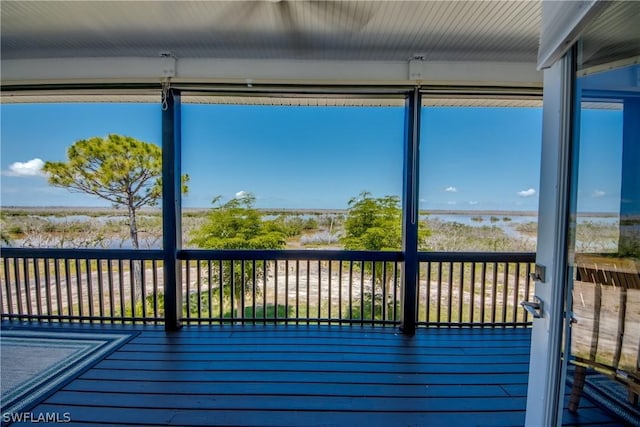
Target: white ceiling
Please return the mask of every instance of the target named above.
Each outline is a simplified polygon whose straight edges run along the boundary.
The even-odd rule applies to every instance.
[[[541,74],[535,67],[541,17],[541,1],[153,1],[23,1],[1,0],[1,30],[2,84],[4,88],[23,84],[155,82],[170,77],[174,83],[319,84],[443,84],[541,86]]]
[[[236,1],[22,1],[2,0],[1,5],[2,59],[51,58],[59,57],[157,57],[162,52],[170,52],[179,58],[287,59],[351,60],[356,61],[405,61],[417,55],[428,61],[489,61],[536,62],[541,15],[541,1]]]

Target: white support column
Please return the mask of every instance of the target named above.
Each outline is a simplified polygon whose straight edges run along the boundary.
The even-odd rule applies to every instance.
[[[536,281],[535,292],[542,302],[543,316],[533,321],[526,419],[526,427],[547,427],[556,425],[559,412],[560,394],[563,390],[563,373],[560,353],[562,348],[566,269],[566,246],[571,144],[572,67],[570,54],[565,56],[544,72],[542,152],[538,231],[537,264],[546,268],[545,282]]]

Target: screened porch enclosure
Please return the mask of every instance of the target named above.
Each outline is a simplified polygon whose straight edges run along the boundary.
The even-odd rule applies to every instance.
[[[239,91],[210,92],[173,86],[165,92],[159,106],[162,147],[162,182],[160,247],[142,250],[102,249],[9,248],[2,250],[2,316],[14,319],[163,323],[168,330],[192,323],[252,323],[363,324],[400,327],[410,335],[417,325],[527,326],[531,318],[518,304],[532,297],[532,252],[467,252],[476,249],[468,242],[461,252],[435,251],[429,247],[449,249],[430,227],[441,227],[440,236],[449,233],[439,220],[428,220],[430,213],[421,206],[432,193],[420,191],[420,169],[430,167],[430,157],[420,156],[420,137],[431,129],[421,124],[422,115],[430,119],[434,107],[495,111],[491,127],[505,121],[497,111],[539,108],[540,102],[535,90],[497,89],[459,98],[450,93],[433,94],[409,88],[361,88],[285,90],[273,88],[250,94]],[[271,249],[198,249],[193,243],[193,221],[181,205],[208,198],[217,185],[206,184],[208,192],[203,193],[196,181],[207,182],[209,176],[196,174],[190,164],[204,158],[241,156],[248,151],[223,151],[237,139],[242,143],[250,134],[233,134],[211,153],[196,155],[192,141],[202,137],[194,129],[203,121],[230,117],[220,108],[209,109],[208,105],[232,105],[236,120],[257,120],[245,106],[257,105],[284,129],[289,116],[310,116],[309,126],[313,126],[313,115],[345,121],[356,120],[346,137],[360,137],[351,150],[379,151],[378,157],[386,160],[371,166],[385,168],[382,181],[393,181],[386,190],[399,200],[397,223],[390,224],[388,232],[398,233],[399,250]],[[365,148],[368,137],[363,127],[380,117],[380,108],[394,119],[384,126],[395,128],[385,136],[388,146]],[[148,89],[143,95],[96,96],[95,102],[150,102]],[[47,101],[90,102],[85,92],[70,91],[64,96],[52,91]],[[321,191],[323,180],[332,179],[325,168],[312,168],[318,175],[306,192]],[[28,91],[15,94],[16,105],[45,99]],[[506,237],[479,236],[470,242],[490,241],[494,250],[503,247]],[[375,174],[353,178],[356,183],[340,199],[367,185]],[[196,194],[180,195],[185,173],[192,179]],[[315,145],[316,141],[297,128],[292,137],[301,134]],[[245,172],[240,161],[233,182]],[[145,116],[154,110],[153,104],[143,104]],[[214,182],[224,187],[225,176],[215,176]],[[285,191],[283,186],[261,191]],[[265,150],[278,150],[272,141]],[[429,140],[423,149],[439,142]],[[433,234],[433,243],[423,237]],[[342,172],[341,181],[351,179]]]

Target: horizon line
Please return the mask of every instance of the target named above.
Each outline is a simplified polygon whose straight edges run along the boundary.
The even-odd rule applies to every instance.
[[[458,214],[471,215],[503,215],[526,216],[539,216],[539,211],[504,209],[506,210],[489,209],[485,210],[457,209],[419,209],[420,215],[428,215],[432,214],[439,215],[454,215]],[[0,205],[0,209],[51,210],[63,211],[68,210],[114,211],[125,210],[124,208],[111,207],[107,206],[49,206],[45,205],[35,206],[10,205],[6,206]],[[255,209],[262,212],[280,212],[284,213],[291,212],[322,213],[343,213],[348,211],[348,208],[280,208],[256,207]],[[620,214],[617,212],[579,212],[580,215],[589,216],[613,216]],[[211,209],[211,207],[183,207],[182,212],[205,211]],[[162,207],[145,207],[140,211],[161,211]]]

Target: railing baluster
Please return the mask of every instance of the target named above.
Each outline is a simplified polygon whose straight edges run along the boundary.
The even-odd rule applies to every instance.
[[[218,279],[219,301],[219,317],[221,323],[224,318],[224,301],[223,278],[223,261],[219,259],[218,266]],[[232,311],[233,314],[233,308]]]
[[[51,292],[51,288],[50,261],[48,258],[43,258],[43,262],[45,281],[45,294],[47,310],[47,316],[53,316],[52,303],[53,297]]]
[[[195,263],[197,269],[196,273],[197,305],[198,320],[198,324],[202,324],[202,294],[201,290],[202,284],[201,263],[198,259]]]
[[[235,261],[232,259],[229,263],[230,267],[230,292],[231,314],[231,319],[235,321],[238,317],[240,313],[236,313],[235,298],[235,288],[236,284],[235,277]]]
[[[436,314],[437,312],[436,320],[437,324],[441,322],[441,305],[442,283],[442,262],[438,262],[437,286],[436,299]]]
[[[257,288],[257,269],[256,260],[252,260],[252,316],[253,320],[252,324],[256,324],[256,310]]]
[[[515,268],[514,277],[515,279],[513,295],[513,301],[512,308],[513,306],[512,320],[513,324],[517,322],[517,318],[518,310],[517,311],[518,303],[519,292],[520,274],[520,264],[515,262]]]
[[[372,269],[371,290],[371,324],[373,325],[375,321],[375,311],[376,305],[375,306],[376,295],[376,291],[375,293],[376,287],[376,262],[371,262]]]
[[[128,264],[129,268],[130,297],[131,317],[133,318],[137,317],[136,314],[136,289],[138,286],[137,282],[139,278],[136,270],[140,269],[138,261],[133,260],[129,260]],[[139,285],[142,286],[142,284]]]
[[[299,323],[299,313],[300,285],[300,264],[298,259],[296,259],[295,270],[296,268],[296,306],[295,310],[296,324],[297,326]]]
[[[354,261],[352,260],[350,261],[349,262],[349,298],[348,302],[349,306],[349,320],[353,320],[353,273]]]
[[[3,263],[4,267],[4,283],[6,291],[7,314],[15,314],[15,311],[13,301],[13,293],[11,289],[11,282],[10,265],[9,258],[5,258]],[[15,264],[17,258],[11,258]]]
[[[81,318],[84,316],[84,311],[83,302],[84,302],[82,286],[81,267],[80,259],[76,258],[74,263],[75,269],[76,288],[77,290],[76,295],[78,302],[78,313]]]
[[[68,309],[68,316],[73,316],[74,314],[73,305],[74,307],[73,300],[73,295],[71,275],[71,270],[70,266],[71,264],[70,259],[65,259],[64,265],[65,271],[65,280]]]
[[[423,267],[424,263],[418,261],[417,270],[417,275],[416,298],[416,304],[417,302],[416,311],[416,320],[417,324],[421,322],[421,307],[420,300],[422,296],[422,290],[421,292],[422,285],[421,278],[423,274]],[[384,300],[383,305],[384,307]]]
[[[29,269],[31,263],[30,258],[23,258],[23,271],[25,295],[25,301],[26,305],[27,313],[30,317],[33,313],[32,308],[31,287]]]
[[[481,324],[486,322],[485,316],[486,296],[486,278],[487,268],[486,270],[487,263],[482,261],[481,268],[481,295],[480,314]]]
[[[121,323],[124,323],[125,313],[125,304],[124,297],[125,299],[124,280],[124,265],[123,260],[118,260],[118,267],[119,289],[119,299]]]
[[[360,320],[364,321],[364,303],[365,295],[364,291],[365,263],[364,261],[361,261],[360,266]],[[362,325],[365,323],[363,322],[360,324]]]
[[[332,261],[328,259],[328,313],[329,325],[331,324],[332,312]]]
[[[447,284],[448,288],[447,303],[447,322],[453,322],[452,314],[453,280],[453,262],[449,261],[448,264],[448,277]]]
[[[102,264],[102,259],[96,259],[97,278],[98,286],[98,293],[99,313],[99,317],[101,317],[100,324],[104,323],[105,312],[104,301],[104,286]]]
[[[383,261],[382,266],[382,296],[381,319],[386,322],[387,319],[387,291],[388,293],[387,286],[387,263]],[[417,289],[416,300],[419,301],[419,278],[418,283]],[[418,273],[420,270],[418,267]]]
[[[94,301],[92,281],[91,263],[91,259],[85,259],[85,267],[87,279],[87,292],[89,315],[90,319],[90,323],[94,323],[93,319],[95,315],[94,306]]]
[[[274,319],[278,319],[278,286],[279,288],[278,272],[279,264],[278,260],[274,260]]]
[[[146,295],[146,263],[144,260],[140,260],[141,268],[141,295],[140,295],[142,310],[142,316],[145,320],[147,318]]]
[[[21,315],[25,314],[23,310],[22,293],[20,283],[20,271],[19,267],[20,263],[20,259],[14,259],[14,272],[15,286],[16,294],[17,310],[17,314]]]
[[[206,261],[207,269],[207,285],[206,290],[207,288],[208,302],[208,311],[209,315],[208,316],[210,326],[213,322],[214,313],[213,304],[214,294],[212,282],[212,274],[213,270],[212,267],[212,263],[211,259]]]
[[[5,292],[2,284],[6,282],[6,276],[6,272],[4,268],[4,264],[0,264],[1,267],[2,265],[2,270],[0,282],[0,316],[3,316],[11,313],[8,309],[5,309]]]
[[[430,307],[431,298],[430,293],[431,289],[430,285],[431,277],[431,262],[427,261],[419,262],[419,271],[417,293],[416,299],[417,303],[418,323],[429,324],[431,312]],[[421,316],[421,308],[424,304],[423,320],[420,320]],[[424,276],[425,280],[423,289],[420,278]]]
[[[267,260],[263,260],[262,269],[263,267],[263,319],[267,319],[267,296],[266,298],[268,286],[267,285],[268,276],[267,271],[268,271],[267,266]]]
[[[320,320],[322,317],[322,262],[320,259],[318,262],[318,286],[317,293],[318,303],[317,314],[318,324],[320,324]]]
[[[241,259],[240,264],[241,270],[240,274],[241,288],[240,286],[241,306],[240,312],[239,314],[242,320],[243,324],[245,320],[245,305],[246,307],[245,300],[246,281],[245,272],[245,261]]]
[[[496,323],[496,313],[497,309],[496,304],[497,299],[498,277],[498,265],[495,261],[492,265],[493,269],[493,275],[492,280],[493,278],[492,288],[491,311],[491,323],[494,324]]]
[[[61,260],[54,259],[54,271],[56,287],[57,305],[58,321],[62,321],[64,315],[63,310],[63,305],[62,301],[63,301],[61,281],[61,277],[60,264]]]
[[[502,294],[502,315],[501,319],[503,324],[506,322],[507,316],[507,304],[509,288],[508,284],[509,282],[509,263],[507,262],[504,267],[503,291]]]
[[[310,260],[307,260],[306,263],[306,311],[307,325],[309,325],[311,316],[310,309],[310,295],[311,291],[310,280],[310,275],[311,265]]]
[[[187,322],[189,322],[191,318],[191,292],[190,288],[191,280],[191,272],[190,274],[191,266],[191,261],[187,259],[186,263],[185,274],[185,293],[186,315]]]
[[[285,318],[289,318],[289,261],[285,259]]]
[[[108,272],[107,280],[108,278],[109,298],[111,323],[113,323],[116,316],[115,311],[115,300],[113,267],[114,260],[107,260],[107,268]]]
[[[338,282],[338,319],[341,320],[343,319],[343,296],[342,298],[343,290],[343,285],[342,287],[343,279],[343,260],[339,261]]]
[[[398,262],[394,262],[394,290],[393,295],[394,313],[393,320],[394,322],[399,320],[398,313],[398,292],[399,288],[398,284],[399,270]]]
[[[152,262],[152,271],[153,293],[153,317],[157,319],[159,317],[158,300],[158,262],[154,259]],[[158,324],[158,320],[154,320],[154,324]]]
[[[464,322],[463,315],[463,311],[464,289],[464,282],[465,264],[466,263],[462,262],[458,264],[460,269],[459,274],[459,284],[458,307],[458,318],[460,323]]]
[[[36,312],[39,318],[43,315],[42,304],[42,295],[40,269],[40,258],[33,258],[34,274],[35,287],[36,307]]]
[[[471,279],[470,286],[470,300],[469,320],[472,324],[476,321],[474,319],[475,297],[475,292],[476,270],[476,263],[471,261],[471,271],[470,275]]]

